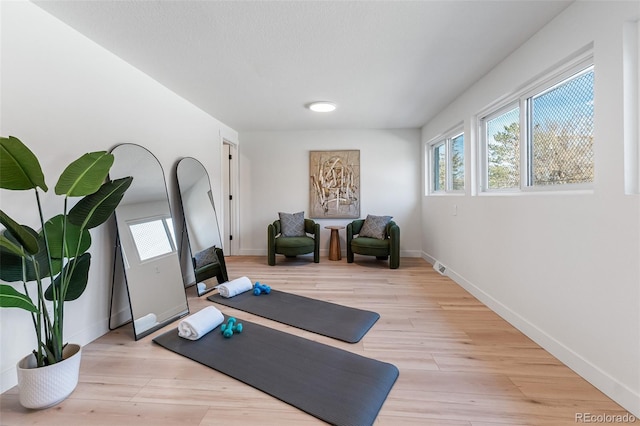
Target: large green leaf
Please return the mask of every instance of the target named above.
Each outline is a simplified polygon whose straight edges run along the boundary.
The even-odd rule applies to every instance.
[[[37,279],[34,261],[39,265],[39,274],[41,278],[49,276],[50,266],[47,255],[44,239],[37,232],[30,228],[26,227],[32,235],[37,236],[40,249],[33,257],[17,253],[9,247],[11,244],[19,246],[13,235],[6,230],[3,231],[0,240],[0,279],[7,282],[24,281],[29,282]],[[52,263],[54,270],[53,275],[57,274],[61,269],[62,265],[62,261],[58,259],[53,259]],[[23,261],[26,268],[26,278],[23,274]]]
[[[85,154],[67,166],[60,177],[55,187],[55,193],[58,195],[66,195],[70,197],[89,195],[97,191],[105,180],[114,161],[113,155],[103,151]]]
[[[23,263],[25,259],[22,255],[18,255],[14,252],[10,251],[4,244],[0,246],[0,279],[6,282],[14,282],[23,281],[24,276],[23,273]],[[1,239],[9,241],[4,235]]]
[[[62,256],[62,244],[64,219],[64,215],[57,215],[45,223],[45,229],[47,233],[51,255],[53,258],[72,257],[79,255],[87,251],[91,245],[91,237],[89,231],[69,222],[69,220],[66,221],[65,246],[64,256]]]
[[[62,276],[72,270],[73,272],[69,279],[69,285],[64,296],[64,301],[70,301],[75,300],[80,297],[85,290],[88,282],[91,254],[89,253],[85,253],[78,258],[74,258],[65,265],[62,273],[56,277],[52,285],[49,286],[45,292],[45,298],[48,300],[53,300],[53,287],[55,286],[59,293],[61,286]]]
[[[23,263],[31,263],[27,254],[23,247],[12,233],[8,229],[4,229],[0,236],[0,279],[7,282],[23,281],[25,277]],[[26,226],[25,225],[23,230],[37,240],[38,235],[36,231]]]
[[[105,222],[111,215],[121,200],[124,194],[131,184],[133,177],[127,177],[108,182],[101,186],[99,190],[93,194],[87,196],[79,201],[70,211],[68,215],[69,221],[83,228],[90,229],[95,227]]]
[[[6,308],[11,307],[20,308],[32,312],[40,312],[37,308],[32,302],[30,298],[14,289],[12,286],[4,284],[0,284],[0,307]]]
[[[11,240],[4,236],[4,232],[2,236],[0,234],[0,247],[5,250],[21,258],[27,255],[23,247],[19,244],[15,244],[15,239]],[[5,230],[5,232],[9,232]],[[0,267],[2,266],[0,263]]]
[[[45,192],[48,190],[40,164],[37,158],[29,148],[28,148],[17,138],[11,136],[0,138],[0,188],[15,190],[19,190],[34,189],[38,187],[42,188]]]
[[[0,223],[6,227],[9,232],[13,235],[20,244],[28,253],[33,254],[37,253],[39,249],[38,243],[36,237],[29,232],[27,227],[19,224],[9,217],[4,211],[0,210]]]

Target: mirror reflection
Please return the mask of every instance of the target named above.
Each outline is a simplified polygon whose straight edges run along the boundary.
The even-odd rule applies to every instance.
[[[222,242],[208,174],[204,166],[196,159],[188,157],[179,161],[176,172],[186,232],[190,250],[198,296],[214,289],[218,284],[228,281],[222,246]]]
[[[115,147],[112,151],[115,159],[109,176],[113,179],[122,176],[133,176],[133,182],[115,212],[121,255],[133,322],[134,333],[136,340],[189,313],[180,267],[173,220],[169,203],[163,169],[155,156],[145,148],[134,144],[123,144]]]

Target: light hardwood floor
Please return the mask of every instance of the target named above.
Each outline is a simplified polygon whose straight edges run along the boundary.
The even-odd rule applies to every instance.
[[[292,260],[278,256],[276,266],[267,266],[265,257],[239,256],[226,259],[230,278],[245,276],[280,290],[378,312],[382,316],[358,344],[344,343],[286,326],[223,306],[216,305],[222,312],[370,357],[395,364],[400,369],[400,375],[379,414],[375,425],[576,425],[576,413],[624,415],[626,411],[494,313],[451,280],[436,273],[428,263],[419,258],[402,258],[400,269],[389,270],[386,263],[367,257],[357,257],[354,264],[322,258],[318,265],[304,258]],[[5,425],[272,425],[307,425],[323,423],[293,407],[224,375],[151,343],[154,336],[177,326],[176,322],[149,336],[134,342],[130,325],[112,331],[84,347],[79,385],[69,398],[57,406],[41,411],[29,411],[20,407],[16,387],[0,395],[0,424]],[[192,286],[187,291],[191,313],[211,304],[205,296],[197,298]]]

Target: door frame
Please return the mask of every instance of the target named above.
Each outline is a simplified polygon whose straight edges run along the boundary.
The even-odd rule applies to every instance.
[[[226,255],[237,255],[239,248],[239,195],[238,176],[239,172],[238,163],[238,145],[224,137],[222,140],[222,154],[221,163],[223,188],[223,248]],[[223,173],[226,169],[229,173]],[[228,199],[231,194],[232,199]],[[228,238],[231,235],[233,239]]]

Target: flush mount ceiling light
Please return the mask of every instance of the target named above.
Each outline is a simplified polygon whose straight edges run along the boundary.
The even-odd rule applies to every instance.
[[[315,112],[329,112],[333,111],[337,108],[336,107],[335,103],[327,101],[316,101],[318,102],[313,102],[307,105],[307,107],[311,110]]]

